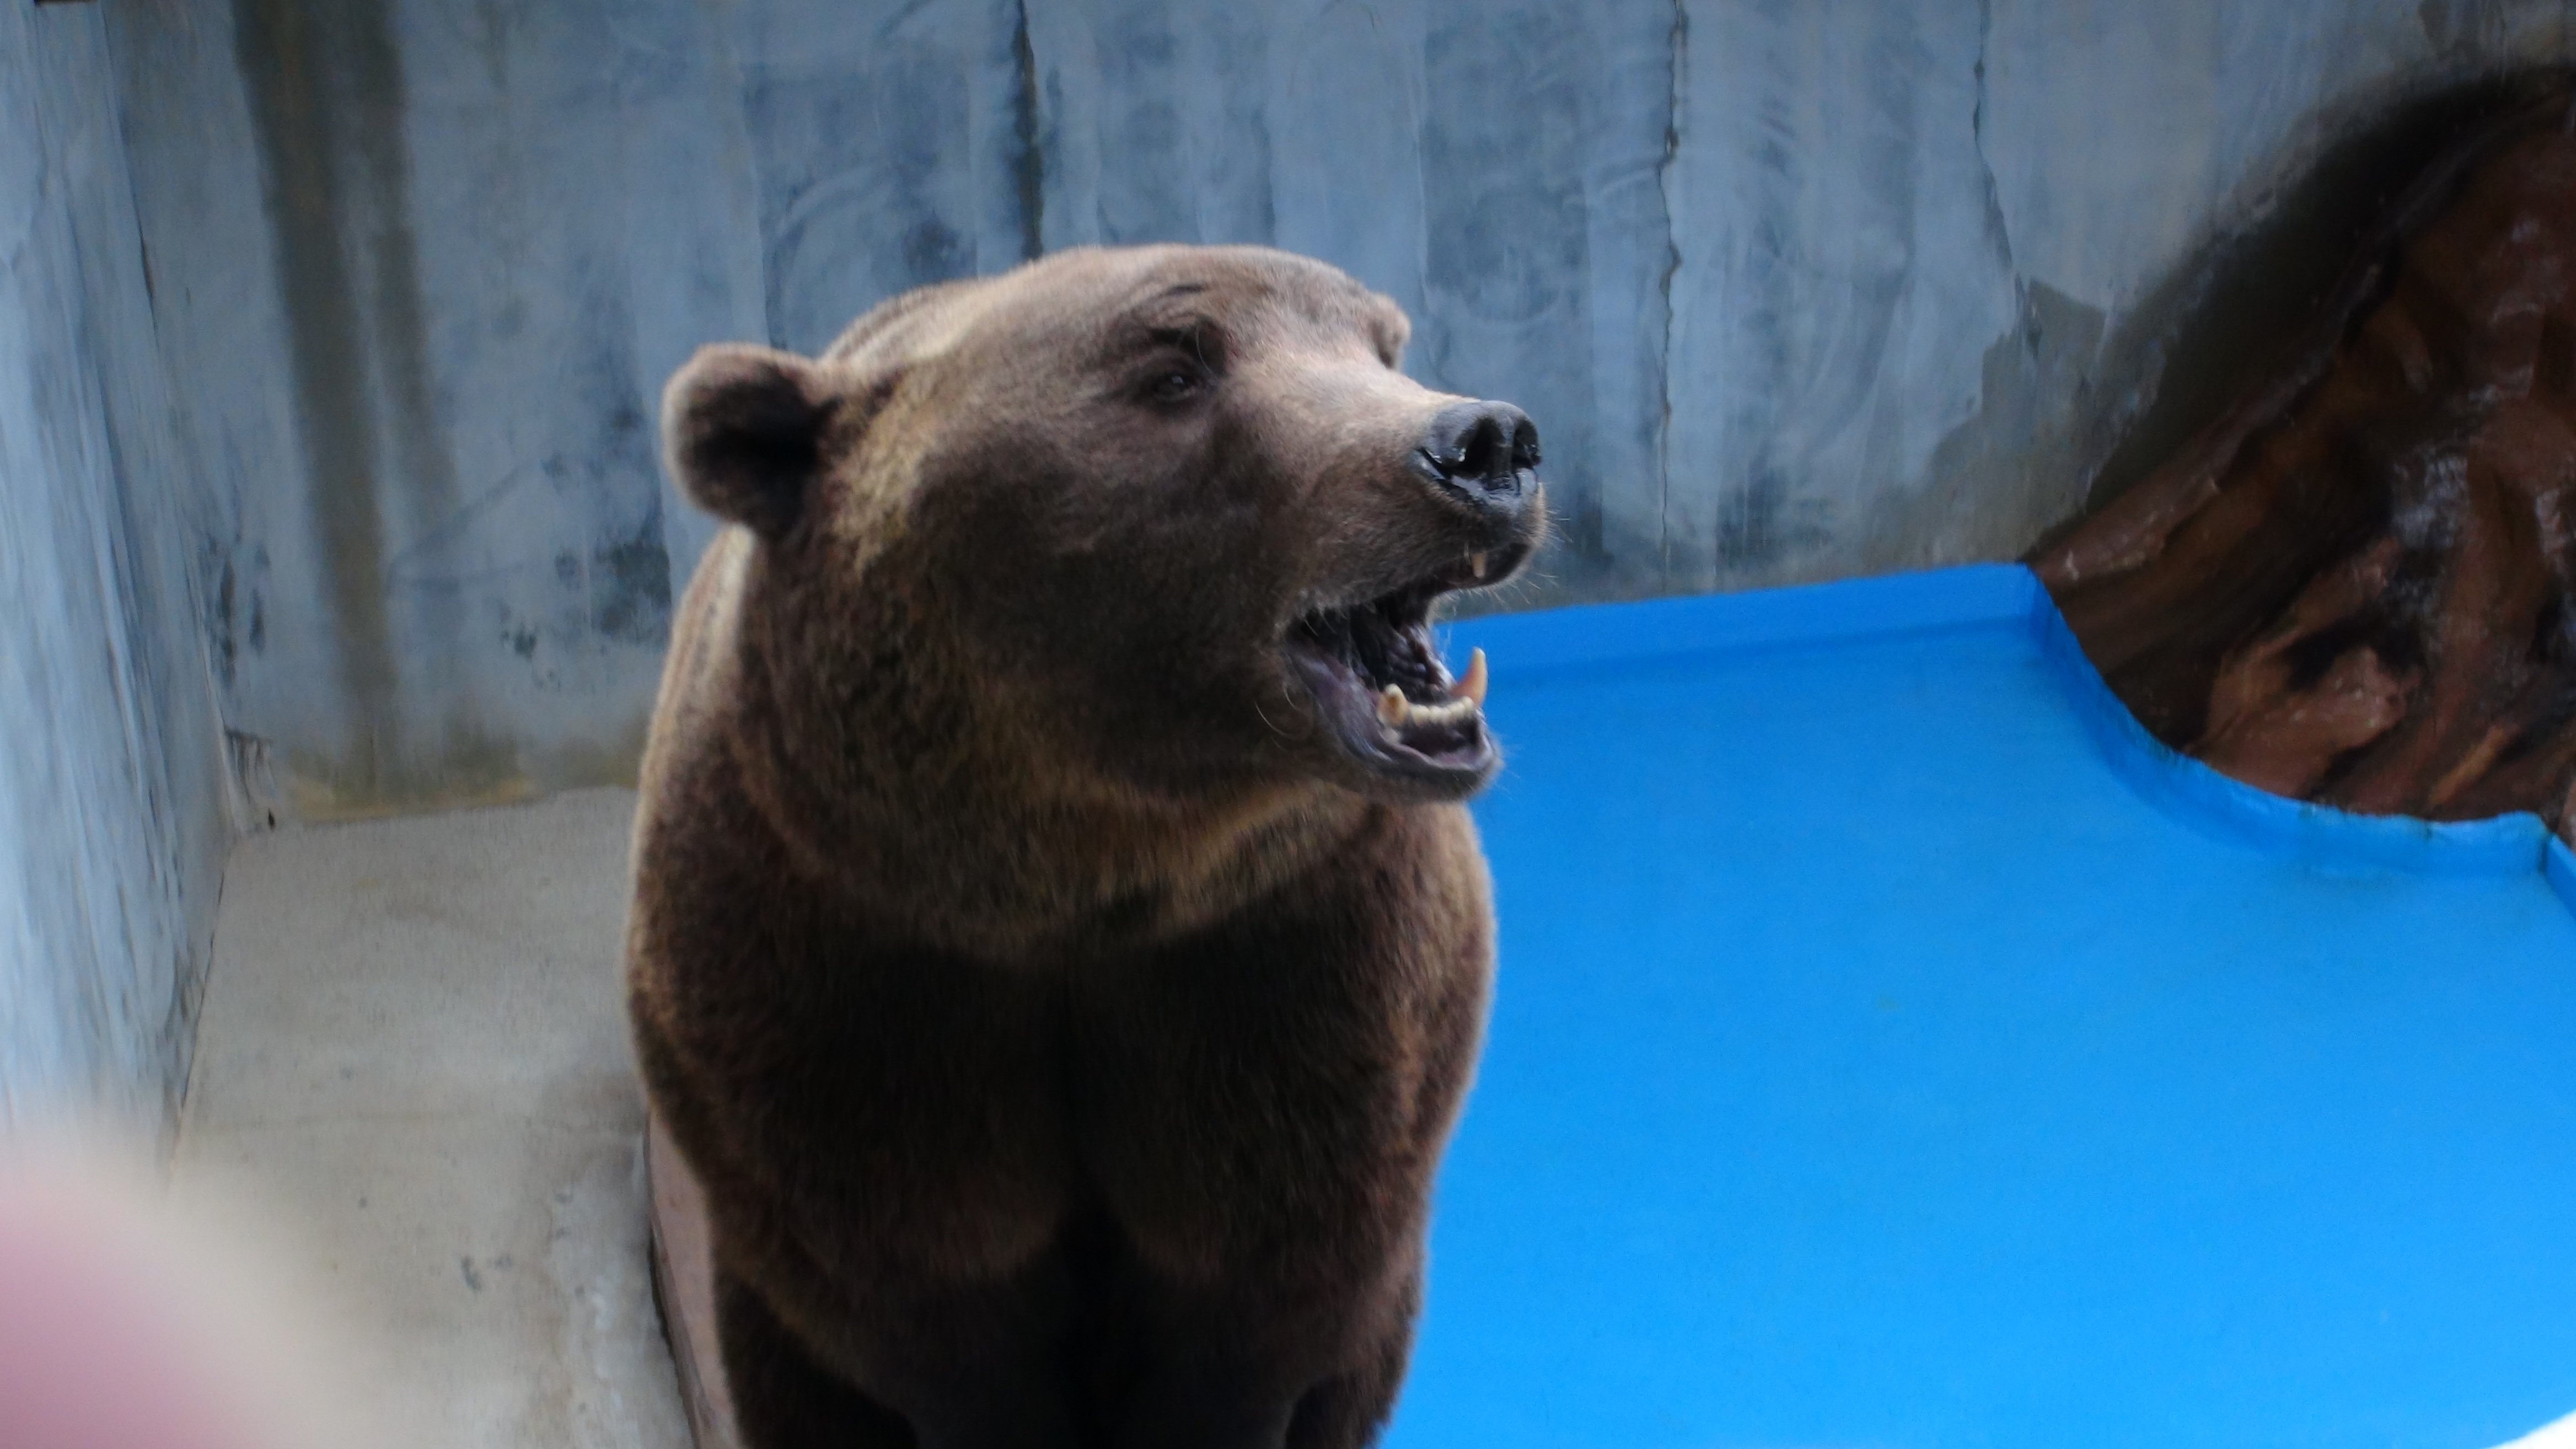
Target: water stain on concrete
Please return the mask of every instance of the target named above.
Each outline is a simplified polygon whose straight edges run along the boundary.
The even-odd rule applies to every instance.
[[[364,5],[324,16],[292,0],[236,0],[236,46],[268,190],[298,417],[297,435],[315,491],[309,502],[335,617],[331,632],[352,720],[338,767],[354,780],[372,780],[401,743],[396,668],[384,587],[385,531],[380,511],[379,444],[367,390],[372,356],[343,230],[350,208],[333,148],[337,139],[385,119],[345,100],[338,79],[342,66],[373,60],[377,80],[400,82],[380,16]]]

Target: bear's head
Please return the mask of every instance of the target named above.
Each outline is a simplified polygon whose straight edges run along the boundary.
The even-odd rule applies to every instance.
[[[854,733],[804,750],[811,771],[829,777],[856,754],[932,772],[1038,771],[1056,795],[1170,797],[1285,784],[1328,785],[1385,801],[1459,800],[1491,777],[1499,757],[1482,715],[1482,663],[1455,679],[1432,648],[1428,617],[1442,595],[1503,582],[1533,554],[1545,527],[1536,429],[1516,407],[1431,392],[1398,371],[1409,325],[1398,307],[1326,265],[1267,249],[1158,247],[1063,252],[1001,276],[926,288],[876,308],[817,360],[741,345],[705,349],[673,381],[664,407],[670,464],[694,501],[751,532],[745,646],[802,679],[823,713]]]

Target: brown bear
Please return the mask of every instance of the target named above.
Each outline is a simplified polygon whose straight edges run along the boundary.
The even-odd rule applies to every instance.
[[[1544,529],[1535,428],[1515,407],[1429,392],[1397,371],[1409,326],[1399,308],[1326,265],[1261,248],[1066,251],[1000,276],[919,289],[872,310],[816,361],[751,346],[708,347],[672,380],[664,406],[668,465],[693,500],[729,521],[686,592],[645,759],[629,957],[629,1006],[649,1093],[709,1196],[723,1364],[745,1439],[758,1449],[792,1446],[1357,1446],[1373,1439],[1399,1387],[1421,1290],[1428,1187],[1479,1050],[1493,961],[1488,876],[1463,800],[1495,772],[1481,656],[1456,680],[1433,650],[1426,618],[1443,594],[1498,583],[1529,558]]]

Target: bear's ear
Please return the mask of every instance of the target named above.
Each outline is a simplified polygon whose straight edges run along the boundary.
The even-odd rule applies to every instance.
[[[793,354],[749,345],[721,344],[704,347],[670,380],[662,405],[667,463],[688,497],[711,513],[774,539],[795,525],[820,462],[821,434],[833,407],[833,393],[819,365]]]

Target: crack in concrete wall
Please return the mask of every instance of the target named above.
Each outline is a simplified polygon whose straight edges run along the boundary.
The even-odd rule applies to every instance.
[[[1999,182],[1986,151],[1987,73],[1987,51],[1992,38],[1992,0],[1980,0],[1977,54],[1974,66],[1975,99],[1971,117],[1972,144],[1984,179],[1987,225],[2006,274],[2018,280],[2019,270],[2014,260],[2008,220],[2004,211]]]
[[[1686,0],[1673,0],[1669,52],[1668,111],[1663,158],[1657,169],[1657,187],[1663,205],[1665,262],[1657,287],[1662,313],[1662,344],[1659,354],[1657,400],[1659,406],[1655,443],[1656,487],[1656,569],[1666,575],[1671,569],[1670,509],[1671,347],[1674,325],[1673,288],[1683,262],[1674,224],[1673,171],[1681,152],[1683,107],[1689,55],[1689,14]]]

